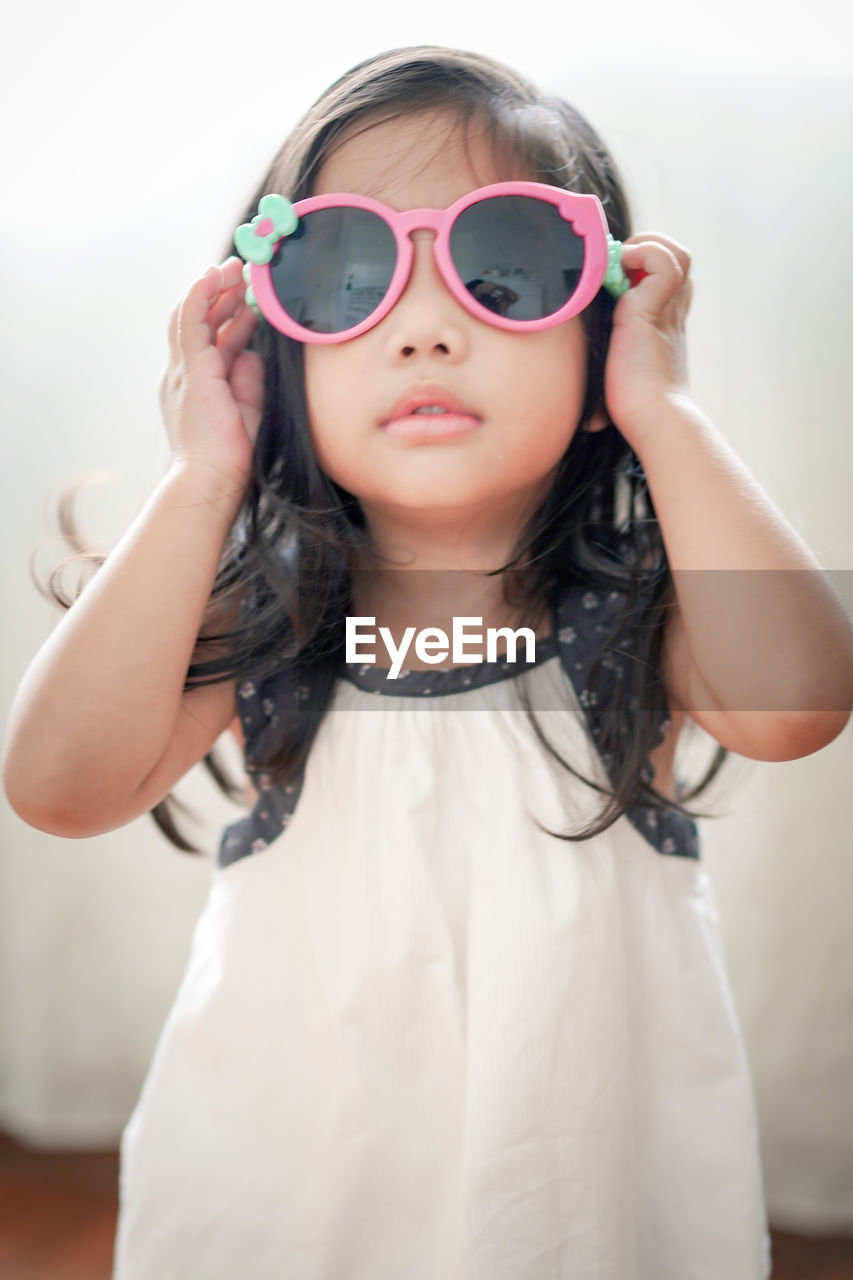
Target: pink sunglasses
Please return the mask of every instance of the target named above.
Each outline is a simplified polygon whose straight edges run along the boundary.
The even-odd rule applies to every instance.
[[[400,298],[410,277],[414,251],[410,233],[423,229],[435,231],[434,250],[436,265],[450,293],[470,314],[498,328],[518,332],[532,332],[562,323],[582,312],[602,286],[618,298],[630,285],[620,265],[622,245],[610,236],[601,200],[593,194],[578,194],[538,182],[500,182],[474,190],[445,209],[422,208],[399,212],[367,196],[340,193],[308,198],[293,205],[280,195],[267,195],[260,201],[258,217],[236,229],[235,245],[246,262],[247,299],[276,330],[305,343],[335,343],[353,339],[381,322]]]

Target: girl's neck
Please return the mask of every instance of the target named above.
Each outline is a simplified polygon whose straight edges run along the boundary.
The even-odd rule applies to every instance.
[[[395,634],[412,625],[418,630],[433,626],[449,632],[453,617],[481,618],[484,627],[531,626],[542,636],[547,633],[545,610],[505,602],[506,574],[493,574],[510,560],[526,513],[520,512],[513,521],[511,510],[489,516],[479,513],[463,521],[457,512],[365,512],[374,551],[365,553],[352,576],[353,613],[376,618],[378,626],[388,626]],[[523,571],[511,571],[512,599],[519,602]]]
[[[461,512],[454,508],[424,510],[362,504],[374,555],[366,553],[362,567],[370,569],[459,571],[482,574],[501,568],[511,557],[522,530],[531,514],[529,499],[522,501],[509,494],[502,505]]]

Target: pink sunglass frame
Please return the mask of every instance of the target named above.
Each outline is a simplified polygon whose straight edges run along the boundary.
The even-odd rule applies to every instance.
[[[319,333],[301,326],[284,311],[274,291],[270,264],[251,264],[251,286],[259,309],[267,321],[284,334],[303,343],[328,344],[351,340],[379,324],[388,315],[404,292],[411,273],[415,250],[409,235],[415,230],[434,230],[433,252],[441,277],[455,300],[471,315],[499,329],[529,333],[555,326],[576,316],[592,301],[602,284],[608,264],[608,225],[603,207],[597,195],[571,192],[546,184],[524,180],[490,184],[465,195],[445,209],[421,208],[400,212],[370,197],[343,192],[307,198],[292,205],[297,218],[325,208],[349,207],[367,210],[384,220],[394,235],[398,257],[388,289],[377,309],[357,325],[338,333]],[[554,205],[576,234],[584,239],[584,260],[578,287],[564,305],[552,315],[536,320],[515,320],[495,314],[472,296],[457,273],[450,254],[450,231],[457,217],[471,205],[499,196],[524,196]]]

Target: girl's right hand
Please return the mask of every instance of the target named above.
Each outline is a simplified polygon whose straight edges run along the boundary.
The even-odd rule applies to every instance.
[[[258,321],[245,301],[241,259],[229,258],[220,266],[212,266],[190,288],[170,318],[169,329],[170,360],[160,386],[160,402],[175,464],[196,467],[213,494],[242,500],[251,471],[252,451],[262,415],[264,396],[264,364],[261,355],[244,349]]]

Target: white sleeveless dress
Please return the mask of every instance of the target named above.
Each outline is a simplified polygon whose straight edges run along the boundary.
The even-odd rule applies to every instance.
[[[770,1264],[752,1083],[724,967],[713,895],[691,820],[671,811],[635,809],[590,841],[567,842],[539,828],[572,832],[600,810],[601,798],[545,752],[518,701],[521,682],[549,739],[585,778],[607,781],[595,744],[596,716],[584,682],[615,596],[567,592],[554,617],[555,630],[524,674],[504,663],[417,673],[389,683],[375,667],[346,668],[300,781],[287,793],[256,772],[259,798],[252,816],[226,830],[209,897],[195,929],[188,966],[123,1138],[115,1280],[764,1280]],[[240,689],[249,760],[282,711],[274,683]]]

